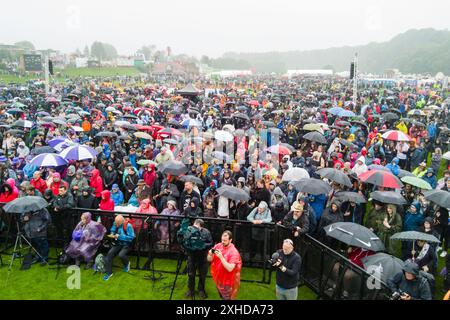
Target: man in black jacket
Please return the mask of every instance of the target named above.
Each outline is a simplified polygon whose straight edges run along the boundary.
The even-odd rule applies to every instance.
[[[71,237],[71,232],[73,228],[72,217],[72,211],[71,209],[75,207],[75,202],[71,193],[67,189],[67,185],[61,185],[59,188],[59,194],[55,198],[53,203],[54,213],[54,220],[55,226],[57,230],[58,238],[63,241],[63,245],[67,244]]]
[[[273,266],[277,267],[276,274],[276,295],[278,300],[297,300],[298,292],[299,273],[301,266],[301,258],[299,254],[294,251],[293,241],[290,239],[284,239],[282,249],[277,251],[278,257]]]
[[[48,226],[51,222],[51,218],[47,208],[42,209],[31,213],[24,213],[22,216],[22,220],[25,224],[24,229],[26,235],[30,240],[31,243],[36,250],[38,255],[33,258],[32,263],[40,262],[41,265],[44,265],[48,263],[49,246],[47,238],[47,230]]]
[[[432,296],[430,286],[427,279],[420,274],[420,268],[416,263],[407,261],[403,267],[403,271],[398,273],[387,281],[389,288],[394,292],[400,293],[400,300],[432,300]]]

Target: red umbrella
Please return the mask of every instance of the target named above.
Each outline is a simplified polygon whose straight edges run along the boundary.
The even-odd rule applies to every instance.
[[[164,128],[163,130],[159,131],[159,134],[173,135],[177,135],[180,136],[183,134],[180,131],[174,128]]]
[[[402,141],[410,141],[412,140],[410,136],[400,131],[396,130],[390,130],[388,131],[382,135],[382,138],[387,140]]]
[[[372,184],[378,186],[388,188],[398,189],[403,187],[403,183],[395,176],[391,173],[387,171],[371,170],[366,172],[359,175],[358,178],[363,182]]]
[[[286,155],[291,155],[292,153],[287,147],[280,145],[274,145],[266,149],[266,151],[277,154]]]
[[[151,131],[153,130],[152,126],[144,125],[135,124],[134,126],[139,130],[142,131]]]
[[[256,100],[252,100],[247,103],[250,105],[255,106],[259,106],[260,105],[258,101]]]
[[[165,128],[164,126],[153,124],[155,125],[151,125],[152,130],[159,131],[164,129]]]

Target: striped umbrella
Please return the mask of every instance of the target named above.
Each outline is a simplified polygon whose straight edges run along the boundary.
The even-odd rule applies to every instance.
[[[59,155],[50,153],[46,153],[35,156],[30,162],[30,164],[39,167],[55,167],[65,165],[68,163],[64,158]]]
[[[387,171],[374,170],[370,170],[359,175],[358,177],[360,181],[382,187],[389,188],[397,189],[403,187],[403,183],[395,176],[391,173]]]
[[[396,130],[390,130],[385,133],[382,136],[383,139],[397,141],[410,141],[412,140],[410,136],[400,131]]]
[[[49,141],[48,144],[48,145],[56,150],[56,151],[61,152],[65,147],[70,146],[74,144],[74,142],[66,138],[62,137],[58,138],[56,138]]]
[[[98,154],[97,151],[90,147],[82,145],[77,145],[66,148],[63,151],[59,153],[60,156],[67,160],[83,160],[92,159]]]

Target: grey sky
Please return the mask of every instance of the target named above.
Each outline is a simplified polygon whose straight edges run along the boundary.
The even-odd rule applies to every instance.
[[[216,57],[227,51],[252,52],[316,49],[337,46],[363,44],[373,41],[386,41],[397,34],[412,28],[450,29],[449,11],[450,1],[442,0],[381,0],[342,0],[338,1],[324,0],[305,1],[299,0],[220,0],[162,0],[158,1],[116,0],[63,0],[55,1],[18,0],[14,1],[1,1],[0,42],[9,44],[22,40],[30,40],[40,49],[51,48],[69,52],[98,40],[113,44],[121,54],[131,54],[143,44],[154,44],[161,48],[171,46],[174,53],[185,53],[198,56],[205,54]]]

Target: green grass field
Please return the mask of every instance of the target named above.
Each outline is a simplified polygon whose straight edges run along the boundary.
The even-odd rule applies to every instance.
[[[80,289],[68,289],[67,284],[70,274],[66,273],[66,268],[61,268],[57,278],[57,270],[51,269],[55,266],[47,266],[33,265],[30,270],[20,271],[20,261],[16,259],[8,280],[8,266],[0,267],[0,300],[18,299],[23,300],[169,300],[172,286],[175,278],[174,274],[164,273],[161,280],[154,282],[144,279],[144,276],[149,275],[149,271],[131,269],[130,273],[123,273],[120,268],[114,268],[114,275],[109,281],[105,282],[100,274],[96,274],[91,270],[84,270],[84,265],[81,266]],[[272,274],[272,281],[270,285],[246,282],[241,281],[241,286],[238,296],[238,300],[275,300],[275,274]],[[178,277],[172,300],[183,300],[187,289],[187,275],[183,274]],[[156,270],[165,270],[174,272],[178,261],[156,259],[154,264]],[[243,268],[242,273],[242,279],[262,280],[262,270],[258,269]],[[206,281],[206,291],[209,299],[216,300],[220,299],[212,279],[208,277]],[[316,295],[306,287],[302,286],[299,291],[299,300],[311,300],[316,299]],[[3,263],[9,264],[10,256],[3,255]],[[116,265],[121,264],[117,257],[115,261]]]

